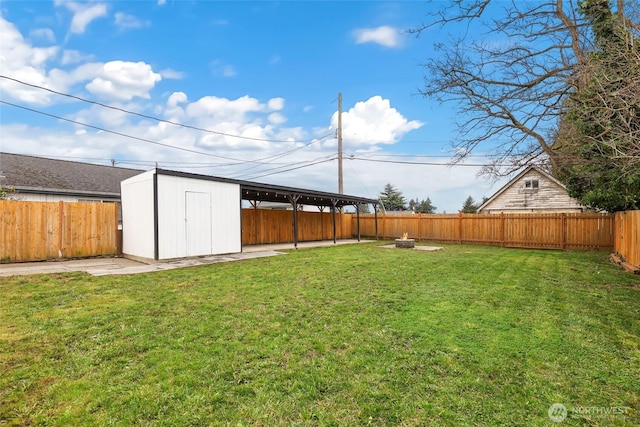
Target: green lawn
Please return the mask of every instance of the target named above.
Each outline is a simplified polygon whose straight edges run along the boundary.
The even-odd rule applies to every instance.
[[[569,416],[561,425],[639,425],[640,417],[640,279],[609,262],[607,253],[522,250],[452,245],[439,252],[382,249],[369,244],[301,250],[281,256],[131,276],[91,277],[83,273],[0,278],[0,425],[221,425],[242,426],[337,425],[553,425],[547,412],[552,403],[563,403]]]

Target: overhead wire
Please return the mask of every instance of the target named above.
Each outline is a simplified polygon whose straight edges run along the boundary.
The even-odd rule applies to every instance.
[[[330,158],[323,160],[319,160],[315,162],[290,168],[285,170],[254,176],[250,178],[252,180],[263,177],[291,171],[308,167],[323,163],[329,162],[337,159],[338,158],[334,156]]]
[[[0,103],[28,111],[54,118],[101,131],[123,137],[156,145],[202,155],[241,162],[254,162],[250,160],[237,159],[225,156],[221,156],[196,150],[172,145],[130,135],[89,124],[66,118],[27,107],[15,104],[0,99]]]
[[[233,166],[251,163],[258,165],[267,164],[271,162],[264,162],[264,160],[283,157],[300,149],[304,148],[325,138],[331,134],[326,135],[310,142],[301,147],[297,147],[284,153],[280,153],[262,158],[251,160],[238,159],[233,157],[223,156],[192,149],[181,147],[131,135],[97,126],[49,113],[9,102],[0,99],[0,103],[3,104],[53,118],[69,122],[77,125],[86,127],[123,137],[143,142],[196,154],[222,159],[236,162],[217,165],[218,166]]]
[[[295,165],[297,163],[291,163],[251,174],[247,172],[260,166],[269,164],[273,161],[305,148],[332,135],[331,133],[309,140],[298,141],[294,140],[279,140],[250,137],[225,133],[197,127],[155,117],[83,98],[19,80],[5,75],[0,75],[0,77],[21,84],[91,104],[152,120],[190,129],[227,137],[266,142],[283,143],[298,143],[305,142],[302,146],[280,153],[253,160],[239,159],[173,145],[131,135],[63,117],[31,108],[1,100],[0,103],[17,108],[65,121],[122,137],[169,148],[187,152],[232,161],[236,163],[208,164],[202,163],[197,166],[191,165],[182,167],[191,168],[200,168],[234,166],[250,163],[254,164],[246,169],[232,174],[237,176],[258,175],[253,178],[262,177],[310,166],[337,159],[334,157],[320,161],[312,160],[302,165],[283,170],[263,174],[263,172],[273,171]],[[437,155],[369,154],[362,154],[358,156],[352,155],[345,158],[349,160],[355,160],[368,162],[436,166],[455,166],[478,167],[487,166],[486,164],[468,163],[446,163],[373,159],[372,157],[402,157],[417,158],[421,157],[432,158],[442,157],[451,158],[451,156]],[[418,141],[404,140],[402,142],[441,143],[437,141]],[[122,164],[136,164],[143,161],[138,160],[134,162],[117,161]],[[466,157],[492,157],[489,155],[469,155]],[[174,162],[183,165],[190,164],[187,162]],[[377,143],[384,143],[389,141],[380,141]]]
[[[0,78],[2,78],[13,81],[17,83],[53,93],[62,96],[67,97],[106,108],[149,119],[159,122],[167,123],[172,125],[222,136],[248,140],[267,142],[287,143],[291,142],[296,143],[296,142],[305,143],[309,142],[313,143],[314,139],[297,141],[268,139],[231,134],[184,124],[136,112],[119,107],[117,107],[77,96],[58,91],[38,85],[28,83],[18,79],[0,74]]]
[[[241,136],[210,130],[166,120],[98,102],[25,82],[5,75],[0,75],[0,77],[25,85],[50,92],[59,95],[107,108],[161,122],[163,122],[182,127],[219,135],[266,142],[287,143],[297,143],[306,142],[302,146],[280,153],[253,160],[236,159],[231,157],[216,155],[209,153],[180,147],[130,135],[62,117],[41,111],[0,100],[4,104],[36,113],[66,121],[79,125],[92,128],[109,133],[145,142],[189,152],[237,162],[237,163],[218,164],[209,166],[187,166],[184,168],[195,168],[218,167],[233,166],[250,163],[254,165],[249,169],[253,169],[263,164],[273,164],[272,161],[286,156],[307,147],[332,135],[334,133],[329,133],[317,138],[309,140],[299,141],[289,139],[285,140],[276,140]],[[121,164],[125,164],[140,165],[133,162],[128,162],[120,161]]]

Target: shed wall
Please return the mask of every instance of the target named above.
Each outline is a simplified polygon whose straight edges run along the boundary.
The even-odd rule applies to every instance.
[[[164,175],[158,175],[158,211],[159,231],[158,239],[159,259],[168,259],[199,255],[210,255],[241,252],[241,219],[240,186],[235,184]],[[188,241],[188,221],[198,220],[192,215],[187,213],[187,193],[207,194],[211,197],[203,197],[199,200],[207,200],[200,209],[210,211],[196,217],[200,220],[204,218],[210,218],[212,223],[201,226],[201,232],[210,233],[210,236],[201,236],[197,252],[193,252],[194,245]],[[208,252],[203,247],[203,241],[207,242]]]
[[[127,255],[150,259],[154,259],[154,201],[153,178],[154,171],[148,171],[121,182],[122,217],[123,221],[123,253]]]

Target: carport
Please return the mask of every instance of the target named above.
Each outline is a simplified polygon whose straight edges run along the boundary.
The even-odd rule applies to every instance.
[[[348,206],[352,206],[356,208],[357,222],[357,238],[360,242],[360,213],[358,208],[362,205],[371,204],[375,213],[376,235],[377,240],[377,200],[373,199],[334,193],[323,192],[298,188],[258,183],[245,181],[241,181],[242,199],[248,201],[256,208],[258,202],[263,201],[285,203],[290,203],[293,210],[293,225],[294,247],[297,248],[298,242],[298,205],[305,205],[317,206],[321,210],[328,207],[332,212],[333,236],[333,241],[336,242],[336,214],[338,210]]]
[[[317,206],[321,213],[326,207],[332,211],[333,240],[336,244],[336,212],[346,206],[356,207],[358,242],[360,238],[360,221],[359,206],[369,204],[374,207],[377,238],[377,203],[375,199],[239,180],[156,168],[121,182],[123,218],[123,253],[134,259],[162,260],[242,252],[242,201],[248,201],[256,209],[259,202],[270,202],[289,203],[292,208],[292,232],[294,248],[298,248],[298,210],[301,205]]]

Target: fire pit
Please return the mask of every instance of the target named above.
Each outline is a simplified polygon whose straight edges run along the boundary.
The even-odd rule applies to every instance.
[[[395,244],[396,248],[406,248],[410,249],[415,247],[415,239],[409,239],[408,237],[408,233],[405,232],[402,237],[401,239],[395,239]]]

